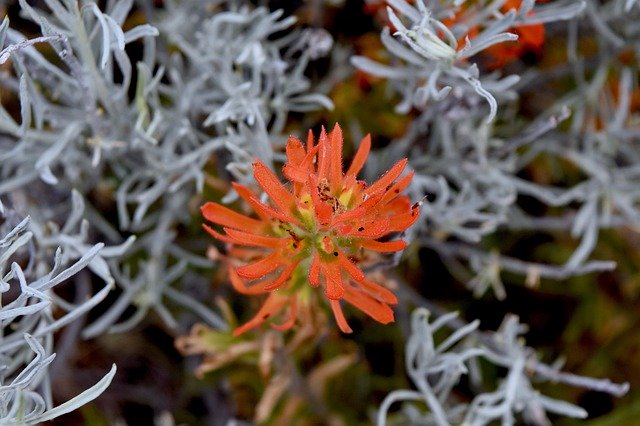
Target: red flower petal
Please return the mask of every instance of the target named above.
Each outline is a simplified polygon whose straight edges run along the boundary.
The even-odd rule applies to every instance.
[[[263,288],[268,291],[274,290],[282,285],[288,280],[290,279],[293,272],[301,261],[297,260],[288,265],[274,281],[270,283],[266,283]]]
[[[301,163],[297,165],[295,165],[288,163],[284,165],[283,170],[284,175],[292,182],[305,183],[308,179],[309,173],[314,173],[313,165],[313,161],[320,148],[318,144],[309,150]]]
[[[300,221],[291,214],[285,212],[281,212],[261,202],[258,198],[254,196],[251,200],[251,205],[255,211],[261,214],[268,215],[270,219],[276,219],[282,221],[286,223],[290,223],[300,225]]]
[[[321,269],[325,276],[325,294],[328,299],[333,300],[337,300],[343,297],[344,293],[344,287],[341,273],[338,262],[332,262],[330,263],[321,263]]]
[[[261,202],[257,196],[248,188],[240,184],[234,182],[232,185],[241,198],[248,203],[262,220],[277,219],[287,222],[296,222],[296,220],[293,216],[277,211]]]
[[[345,289],[344,298],[345,300],[375,320],[383,324],[387,324],[394,321],[394,314],[392,309],[386,304],[360,291],[349,286]]]
[[[297,165],[301,164],[304,159],[306,155],[305,149],[300,140],[296,137],[290,136],[287,142],[286,148],[287,164]]]
[[[289,214],[296,207],[296,200],[292,194],[286,189],[275,175],[268,167],[258,160],[253,164],[254,176],[256,180],[262,188],[269,196],[280,210],[286,214]]]
[[[401,178],[394,184],[389,189],[384,195],[380,201],[380,205],[385,205],[399,195],[410,183],[414,175],[414,171],[412,171]]]
[[[393,183],[398,176],[402,173],[408,162],[406,158],[397,163],[389,170],[379,179],[373,184],[363,192],[367,195],[371,195],[379,191],[384,190],[388,186]]]
[[[329,180],[332,191],[335,193],[341,189],[342,183],[342,160],[343,138],[342,131],[339,125],[337,123],[329,136],[330,146],[330,173]]]
[[[317,287],[320,282],[320,262],[318,253],[315,253],[313,257],[311,265],[310,265],[308,277],[310,285],[313,287]]]
[[[407,245],[404,241],[400,240],[381,242],[368,239],[360,241],[360,245],[365,248],[376,251],[381,252],[395,252],[403,250]]]
[[[359,282],[365,279],[364,273],[354,264],[341,252],[339,252],[338,261],[344,270],[355,280]]]
[[[251,201],[252,197],[257,199],[256,195],[247,187],[240,184],[236,182],[232,182],[232,186],[236,192],[239,196],[253,207],[253,203]],[[262,220],[268,219],[269,215],[263,213],[265,212],[258,211],[254,206],[254,209],[258,215]]]
[[[284,245],[289,238],[281,238],[259,235],[236,230],[224,227],[224,229],[228,236],[232,238],[235,244],[241,245],[263,247],[274,249],[283,245]]]
[[[274,252],[261,259],[253,263],[235,268],[239,276],[249,279],[258,279],[263,277],[277,269],[283,262],[280,254],[275,252]]]
[[[384,207],[384,212],[388,214],[389,218],[393,215],[398,215],[402,214],[411,213],[412,207],[409,197],[405,195],[401,195],[389,201]]]
[[[334,216],[331,222],[332,226],[348,221],[353,221],[361,218],[367,214],[371,211],[369,209],[363,206],[358,206],[356,208]]]
[[[362,140],[345,175],[347,177],[351,177],[355,178],[362,168],[368,156],[371,146],[371,138],[368,133]]]
[[[261,294],[265,292],[263,284],[259,284],[249,287],[245,285],[245,284],[232,267],[229,267],[229,278],[231,283],[233,287],[238,293],[248,295],[252,295]]]
[[[291,181],[291,182],[302,183],[308,178],[309,171],[301,167],[295,166],[287,163],[283,167],[283,173],[287,179]]]
[[[310,152],[314,147],[314,137],[313,133],[311,129],[309,129],[307,135],[306,146],[307,152]]]
[[[238,242],[226,235],[219,233],[216,231],[211,227],[206,224],[202,224],[203,228],[211,235],[218,240],[232,244],[236,244]]]
[[[385,218],[376,221],[372,221],[360,224],[357,228],[354,227],[350,229],[344,226],[338,226],[337,228],[342,234],[354,237],[371,238],[380,238],[389,232],[390,220]]]
[[[359,283],[363,290],[364,290],[371,295],[387,304],[395,304],[398,302],[397,298],[394,293],[385,287],[372,281],[365,278],[365,279],[359,282]]]
[[[233,332],[234,336],[238,336],[253,328],[257,327],[270,317],[272,317],[284,308],[289,302],[289,298],[282,296],[275,292],[271,292],[265,302],[256,315],[249,321],[243,325],[237,328]]]
[[[291,328],[295,323],[297,315],[297,297],[292,296],[290,300],[289,314],[289,318],[285,322],[281,324],[277,324],[271,323],[271,327],[281,331],[285,331]]]
[[[329,154],[330,146],[327,140],[327,136],[324,127],[322,128],[318,143],[319,149],[317,162],[318,166],[317,171],[318,179],[327,179],[329,170],[330,158],[330,152]]]
[[[214,202],[207,202],[201,207],[201,211],[204,217],[209,221],[220,225],[242,230],[248,232],[257,232],[263,228],[263,223],[255,219],[243,215]]]
[[[330,305],[332,309],[334,316],[339,327],[342,332],[347,334],[352,332],[352,330],[349,326],[344,316],[342,309],[338,300],[330,300]]]
[[[412,208],[409,212],[402,214],[393,216],[390,220],[389,227],[389,232],[397,232],[405,230],[415,223],[419,216],[419,208]]]
[[[364,216],[377,213],[377,211],[373,208],[379,205],[384,193],[380,192],[369,197],[364,201],[356,208],[337,215],[333,219],[332,224],[336,225],[335,224],[346,221],[361,218]]]

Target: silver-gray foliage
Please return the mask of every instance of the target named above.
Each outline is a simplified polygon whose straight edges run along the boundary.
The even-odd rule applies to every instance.
[[[477,65],[467,61],[478,53],[496,44],[517,40],[518,36],[507,31],[511,28],[528,24],[568,19],[575,16],[585,6],[581,1],[563,5],[554,5],[552,10],[540,10],[536,8],[537,14],[530,17],[535,1],[526,1],[519,10],[511,10],[504,14],[498,12],[505,0],[490,1],[478,12],[462,22],[457,22],[450,29],[441,19],[450,18],[463,2],[458,1],[430,2],[418,0],[415,6],[404,0],[388,0],[388,16],[396,30],[393,35],[386,26],[381,35],[381,40],[386,49],[399,61],[391,66],[382,65],[364,57],[357,56],[353,58],[354,65],[372,74],[390,79],[403,97],[402,101],[397,107],[397,111],[406,113],[413,107],[424,109],[446,98],[455,87],[455,97],[481,97],[489,104],[490,110],[486,120],[491,123],[497,113],[498,103],[496,96],[507,98],[515,96],[510,88],[519,81],[519,76],[513,75],[501,78],[494,74],[481,76]],[[472,28],[477,27],[481,23],[485,26],[473,40],[466,36],[464,47],[458,41]],[[407,26],[395,11],[406,17]]]
[[[620,396],[628,391],[629,384],[615,385],[606,380],[598,380],[560,372],[557,366],[549,366],[539,361],[534,350],[524,344],[522,334],[528,329],[513,315],[507,316],[497,332],[482,332],[478,330],[479,320],[465,324],[457,318],[457,313],[447,313],[431,321],[429,310],[420,307],[413,312],[411,320],[411,332],[407,340],[405,351],[405,363],[407,373],[417,390],[397,390],[390,393],[385,399],[378,410],[376,424],[382,426],[388,423],[447,426],[453,424],[481,426],[497,421],[504,425],[511,425],[520,420],[533,425],[549,425],[548,413],[578,418],[586,418],[587,412],[581,407],[543,395],[532,384],[543,381],[567,383],[575,386],[603,391]],[[479,363],[482,360],[506,369],[506,374],[497,388],[491,392],[478,392],[470,403],[461,402],[452,391],[463,376],[468,376],[472,389],[479,389],[483,381]],[[445,328],[455,330],[440,343],[436,344],[434,334]],[[389,410],[395,402],[403,402],[402,410],[389,418]]]
[[[24,224],[8,237],[6,262],[18,247],[29,246],[29,270],[23,274],[17,263],[7,269],[3,278],[24,290],[10,305],[2,306],[4,337],[2,341],[3,372],[2,419],[35,423],[68,411],[97,396],[111,380],[115,369],[98,385],[67,404],[52,410],[47,366],[53,359],[53,332],[89,311],[115,286],[120,290],[100,316],[81,330],[84,338],[131,329],[153,311],[170,327],[177,326],[176,312],[190,311],[215,328],[227,327],[220,316],[181,288],[198,288],[205,294],[209,285],[200,271],[212,265],[204,256],[205,240],[180,238],[180,230],[190,227],[207,178],[206,164],[217,150],[217,174],[246,182],[251,176],[251,164],[256,156],[273,165],[274,150],[287,139],[282,133],[289,112],[333,107],[326,96],[311,91],[311,83],[304,74],[308,62],[328,53],[333,39],[321,30],[293,30],[294,18],[240,1],[167,1],[164,10],[156,10],[150,1],[136,5],[149,22],[123,30],[134,5],[133,0],[107,1],[103,11],[95,1],[47,0],[36,6],[20,0],[21,16],[39,26],[41,35],[29,38],[10,26],[6,16],[0,25],[0,84],[3,100],[19,104],[19,118],[0,105],[0,199],[14,215],[30,216],[29,232]],[[87,274],[73,275],[83,266],[109,284],[78,306],[57,298],[50,288],[67,278],[78,288],[87,286]],[[54,248],[59,247],[52,272],[42,269]],[[69,313],[55,320],[51,317],[51,305],[59,306]],[[22,361],[34,358],[21,375],[14,374]],[[94,245],[104,240],[113,246]],[[18,327],[9,334],[7,326]]]
[[[3,22],[4,47],[1,62],[11,59],[15,73],[0,75],[0,84],[19,96],[21,121],[17,123],[6,110],[0,108],[0,195],[24,198],[26,209],[59,209],[55,215],[63,218],[65,206],[55,201],[74,190],[84,197],[87,232],[127,248],[126,256],[113,256],[107,265],[122,290],[119,300],[83,332],[86,338],[108,331],[125,331],[134,326],[152,309],[173,327],[177,323],[166,303],[195,310],[216,328],[226,326],[218,315],[174,287],[193,268],[209,267],[209,261],[194,252],[194,241],[177,241],[177,227],[188,225],[196,209],[185,208],[202,194],[206,177],[205,167],[214,150],[219,152],[219,172],[246,182],[251,176],[251,164],[255,156],[272,165],[274,148],[287,139],[282,133],[289,112],[331,107],[331,102],[323,95],[310,92],[310,83],[303,73],[309,61],[327,53],[332,39],[316,30],[291,30],[294,18],[234,1],[198,2],[166,2],[165,11],[147,10],[150,22],[125,31],[121,28],[133,5],[133,0],[107,2],[104,12],[92,1],[53,0],[45,2],[47,9],[36,9],[24,1],[19,2],[25,17],[39,25],[43,36],[29,40]],[[114,200],[118,221],[108,220],[90,200]],[[135,64],[125,49],[133,43],[142,48],[141,58]],[[44,56],[33,44],[48,42],[58,57]],[[133,317],[121,318],[130,305],[136,308]]]
[[[95,399],[107,388],[116,372],[116,365],[96,384],[70,400],[58,406],[53,406],[51,383],[49,376],[50,365],[56,356],[54,349],[54,333],[81,317],[103,300],[113,285],[113,280],[104,265],[105,247],[100,242],[80,253],[63,247],[55,250],[53,265],[39,255],[54,250],[49,243],[54,240],[45,241],[37,237],[28,217],[20,220],[14,210],[2,208],[0,217],[3,222],[0,228],[0,287],[3,301],[0,311],[0,410],[0,424],[7,425],[37,424],[69,412]],[[80,274],[86,274],[86,268],[92,269],[102,277],[105,283],[103,289],[85,300],[69,302],[56,295],[55,287]],[[61,235],[53,230],[54,239]],[[56,310],[64,314],[53,315]]]
[[[619,60],[624,51],[638,52],[640,44],[637,1],[563,1],[542,5],[524,0],[518,10],[502,11],[505,0],[466,2],[454,0],[388,0],[388,17],[395,30],[383,29],[380,39],[391,60],[385,65],[356,55],[351,62],[363,71],[385,78],[400,98],[396,111],[413,117],[407,132],[367,164],[373,172],[387,169],[393,159],[408,157],[415,174],[410,192],[413,199],[422,199],[422,220],[406,235],[421,246],[436,251],[457,279],[466,283],[478,297],[490,289],[499,300],[508,297],[501,278],[504,270],[526,276],[526,285],[537,286],[542,278],[559,280],[591,272],[614,269],[615,261],[590,259],[601,229],[627,226],[637,230],[640,216],[640,194],[637,188],[640,166],[638,112],[631,110],[631,93],[638,88],[638,65]],[[495,421],[508,426],[519,420],[538,425],[549,424],[547,413],[583,418],[587,413],[579,407],[541,395],[532,385],[539,379],[624,395],[629,385],[571,375],[540,362],[532,348],[525,347],[521,335],[525,329],[515,317],[508,317],[496,333],[478,332],[476,322],[466,324],[445,313],[430,323],[427,310],[415,311],[406,350],[406,370],[416,389],[392,391],[379,409],[377,423],[385,425],[390,407],[395,401],[405,401],[402,413],[391,416],[388,423],[485,425]],[[564,36],[569,61],[547,70],[531,67],[509,67],[518,73],[505,76],[502,70],[482,71],[475,63],[477,54],[491,46],[514,38],[509,29],[532,23],[545,23],[545,30],[559,40]],[[524,231],[569,232],[579,244],[563,264],[540,263],[505,255],[491,237]],[[574,78],[576,83],[539,116],[528,120],[516,114],[521,94],[562,78]],[[464,374],[475,386],[482,382],[477,365],[480,360],[508,369],[504,379],[493,392],[478,393],[468,405],[460,402],[452,391]],[[523,171],[542,157],[571,164],[581,175],[579,182],[564,186],[532,182]],[[519,202],[524,196],[561,213],[553,215],[531,215]],[[597,54],[582,58],[577,40],[588,36],[597,42]],[[432,334],[447,325],[456,331],[438,346]],[[481,23],[478,35],[460,46],[459,39]],[[473,10],[445,24],[464,4]]]
[[[543,5],[523,0],[520,9],[501,13],[502,0],[478,2],[473,13],[465,14],[449,28],[441,21],[452,16],[462,3],[454,0],[418,0],[415,6],[403,0],[390,0],[388,14],[397,31],[392,35],[386,27],[380,39],[392,58],[391,64],[383,65],[364,57],[353,57],[354,65],[370,73],[386,78],[402,97],[397,111],[416,115],[405,135],[390,145],[373,169],[389,167],[384,158],[409,157],[416,173],[411,190],[416,200],[430,194],[423,204],[423,219],[411,233],[421,244],[438,252],[443,258],[463,262],[469,267],[466,271],[453,271],[479,295],[491,288],[500,299],[506,296],[501,280],[501,271],[509,271],[526,276],[527,284],[536,286],[541,278],[560,279],[615,267],[615,261],[589,259],[598,239],[599,229],[623,226],[637,227],[640,216],[638,191],[634,189],[640,160],[638,145],[637,113],[629,113],[630,91],[637,86],[638,70],[634,65],[620,65],[618,57],[624,49],[637,50],[640,45],[637,28],[638,8],[631,2],[555,2]],[[490,46],[510,39],[509,28],[544,22],[546,31],[566,37],[569,61],[547,71],[524,67],[519,75],[502,76],[500,71],[480,72],[474,64],[475,54]],[[486,246],[487,237],[498,232],[518,232],[528,230],[554,232],[568,230],[580,242],[570,257],[561,265],[533,262],[500,254],[500,247]],[[514,120],[520,92],[531,90],[556,78],[575,77],[578,87],[555,101],[552,107],[531,121]],[[543,156],[568,162],[577,168],[586,178],[569,187],[536,183],[521,176],[530,164]],[[549,207],[563,209],[560,216],[533,216],[522,209],[517,201],[528,196]],[[576,42],[584,32],[597,41],[599,52],[588,60],[580,56]],[[462,48],[455,41],[480,22],[486,22],[483,30]],[[614,94],[609,89],[609,81],[620,75]],[[482,97],[490,105],[489,113],[482,106]]]

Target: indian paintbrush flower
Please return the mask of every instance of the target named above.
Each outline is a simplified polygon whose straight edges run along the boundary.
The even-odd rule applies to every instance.
[[[270,199],[270,203],[264,203],[247,187],[234,183],[234,188],[240,197],[250,205],[257,217],[249,217],[214,202],[206,202],[200,210],[207,220],[222,227],[224,234],[205,224],[204,228],[214,237],[229,244],[225,258],[229,266],[229,279],[236,290],[244,294],[269,294],[255,317],[234,331],[237,336],[288,309],[288,317],[282,325],[271,324],[274,328],[287,329],[295,324],[298,310],[317,302],[320,288],[328,301],[340,330],[346,333],[351,332],[341,307],[342,299],[385,325],[395,319],[390,305],[397,303],[396,297],[389,289],[368,279],[359,266],[368,251],[387,253],[403,250],[407,244],[400,239],[388,240],[412,225],[419,216],[419,203],[413,204],[402,192],[411,182],[413,171],[400,177],[407,164],[407,159],[399,161],[371,186],[356,178],[368,156],[371,144],[369,135],[363,139],[348,169],[344,173],[342,155],[343,141],[341,128],[337,125],[328,134],[323,130],[316,144],[311,130],[305,145],[293,136],[288,139],[283,175],[290,181],[285,186],[263,162],[257,161],[253,164],[254,178]]]

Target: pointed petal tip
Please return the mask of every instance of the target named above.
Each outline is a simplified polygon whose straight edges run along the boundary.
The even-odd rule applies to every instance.
[[[249,232],[254,232],[262,227],[263,223],[258,220],[237,212],[215,202],[206,202],[201,208],[201,212],[204,218],[212,223],[237,229],[243,230]]]
[[[208,212],[217,205],[217,203],[209,201],[207,201],[207,202],[200,206],[200,210],[204,217],[205,216],[206,218],[207,212]]]
[[[295,205],[296,204],[296,200],[294,196],[282,183],[270,168],[257,159],[253,164],[254,176],[255,179],[263,190],[268,194],[271,199],[283,213],[288,214]]]
[[[241,277],[247,279],[261,279],[274,271],[280,267],[282,263],[280,256],[277,252],[271,252],[270,254],[252,263],[236,267],[235,272]]]
[[[384,325],[386,325],[395,322],[395,320],[393,312],[391,312],[391,313],[388,317],[384,318],[382,318],[379,320],[377,321]]]
[[[249,323],[246,323],[241,326],[235,328],[232,333],[234,337],[238,337],[250,330],[256,327],[258,325],[251,322],[247,322]]]

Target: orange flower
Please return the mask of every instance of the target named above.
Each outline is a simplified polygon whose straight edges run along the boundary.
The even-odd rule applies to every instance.
[[[247,187],[234,183],[235,190],[255,211],[257,218],[245,216],[217,203],[209,202],[201,207],[202,215],[209,221],[223,227],[224,234],[204,224],[205,229],[215,238],[230,244],[228,251],[229,278],[236,291],[245,294],[269,294],[263,306],[251,320],[234,331],[236,336],[258,326],[266,320],[288,309],[288,317],[283,324],[271,326],[285,330],[293,326],[300,306],[306,308],[316,302],[319,286],[328,300],[338,325],[344,333],[352,332],[344,316],[340,301],[344,300],[384,325],[394,320],[393,312],[389,305],[397,302],[395,295],[386,288],[368,279],[357,264],[364,259],[365,250],[384,253],[403,250],[406,245],[402,240],[380,241],[380,239],[405,230],[417,220],[419,213],[418,204],[411,205],[409,198],[401,193],[410,183],[413,172],[400,177],[407,163],[406,159],[400,161],[370,186],[356,178],[367,158],[371,144],[369,135],[363,139],[347,171],[343,173],[342,162],[343,139],[341,128],[337,125],[328,135],[323,130],[316,145],[312,132],[308,134],[306,146],[297,138],[290,136],[286,148],[287,161],[282,171],[291,184],[285,186],[268,167],[258,160],[253,164],[254,178],[272,202],[264,203]],[[239,266],[237,261],[248,262]]]
[[[533,24],[531,25],[524,25],[512,28],[509,30],[518,35],[518,40],[514,41],[508,41],[491,46],[484,51],[492,60],[486,65],[490,69],[497,69],[520,58],[525,52],[540,52],[544,41],[544,35],[545,33],[543,24]],[[507,12],[512,9],[519,9],[521,6],[521,0],[507,0],[501,8],[503,12]],[[533,15],[533,10],[528,14]]]
[[[523,25],[511,28],[508,31],[518,35],[518,40],[498,43],[488,47],[480,53],[487,59],[486,67],[491,70],[498,69],[518,59],[526,52],[539,52],[544,42],[544,24],[533,24],[531,25]],[[441,20],[446,26],[451,28],[471,13],[463,7],[451,18]],[[474,39],[480,32],[477,26],[474,26],[458,39],[458,43],[460,48],[465,45],[465,38]],[[502,13],[506,13],[512,9],[517,10],[521,8],[521,0],[507,0],[501,8]],[[533,10],[528,15],[534,15]],[[545,0],[537,0],[542,3]]]

